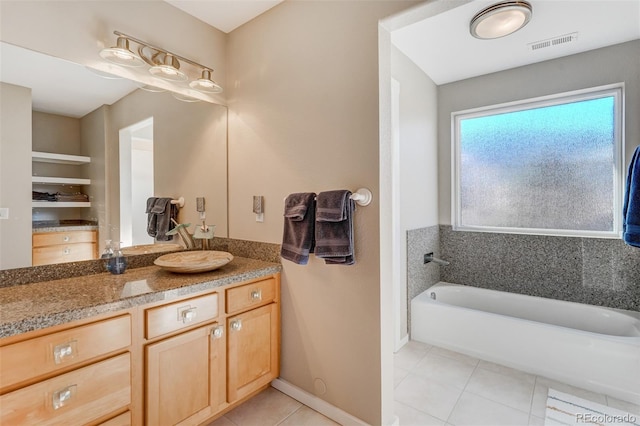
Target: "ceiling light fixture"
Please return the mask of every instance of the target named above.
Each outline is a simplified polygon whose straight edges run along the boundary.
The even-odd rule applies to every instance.
[[[513,33],[521,29],[530,21],[532,14],[532,8],[531,4],[525,1],[504,1],[490,6],[477,13],[472,19],[470,23],[470,32],[472,36],[481,39],[493,39],[503,37]]]
[[[175,83],[180,83],[189,80],[189,74],[181,69],[181,62],[188,65],[187,69],[192,68],[193,75],[199,75],[201,78],[194,78],[188,86],[201,92],[212,93],[218,93],[223,91],[221,86],[211,79],[213,69],[176,54],[152,45],[151,44],[118,31],[113,31],[117,37],[117,46],[113,48],[103,49],[99,55],[105,59],[120,65],[131,66],[134,61],[137,66],[148,64],[150,73],[158,78]],[[129,42],[138,44],[138,55],[129,49]],[[114,56],[119,59],[113,60]],[[134,59],[124,59],[130,57]]]

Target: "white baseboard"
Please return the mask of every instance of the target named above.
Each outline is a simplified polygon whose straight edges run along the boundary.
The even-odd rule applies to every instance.
[[[356,417],[325,401],[282,379],[276,379],[271,382],[271,386],[307,406],[336,422],[342,425],[350,425],[367,426],[368,424]],[[393,425],[399,425],[397,418]]]
[[[401,339],[400,340],[398,344],[398,346],[395,350],[394,353],[399,351],[403,346],[409,342],[409,335],[407,335]]]

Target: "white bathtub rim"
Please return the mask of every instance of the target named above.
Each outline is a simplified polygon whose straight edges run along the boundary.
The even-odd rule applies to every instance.
[[[536,299],[542,302],[550,302],[577,305],[582,305],[599,309],[630,317],[636,320],[640,323],[640,312],[620,309],[597,305],[592,305],[562,300],[509,292],[478,287],[441,281],[435,284],[413,298],[423,303],[428,303],[436,305],[444,305],[452,307],[456,309],[460,309],[482,313],[486,315],[497,315],[506,318],[513,318],[520,321],[530,322],[549,327],[559,327],[574,331],[578,333],[593,334],[606,337],[616,341],[638,340],[638,344],[640,344],[640,329],[638,324],[636,327],[638,334],[634,336],[621,336],[579,329],[557,324],[551,324],[539,321],[493,312],[489,312],[448,303],[436,300],[434,301],[430,298],[429,294],[431,290],[436,290],[443,287],[461,287],[475,291],[483,291],[495,293],[504,293],[509,295]],[[427,299],[424,302],[420,299]]]

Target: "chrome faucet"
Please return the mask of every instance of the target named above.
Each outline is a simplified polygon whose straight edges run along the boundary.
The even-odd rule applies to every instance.
[[[446,266],[450,264],[450,262],[434,257],[434,254],[435,253],[431,252],[424,255],[424,264],[428,263],[433,262],[441,266]]]

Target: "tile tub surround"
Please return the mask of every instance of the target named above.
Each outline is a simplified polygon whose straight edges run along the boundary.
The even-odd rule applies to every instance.
[[[606,239],[453,231],[451,226],[440,225],[440,252],[443,258],[452,262],[449,266],[439,268],[441,281],[549,298],[636,311],[640,311],[640,249],[628,246],[618,239]]]
[[[440,248],[440,236],[439,225],[407,231],[407,289],[408,329],[411,329],[410,303],[412,299],[433,285],[440,281],[441,267],[434,263],[424,264],[424,254],[434,252],[435,257],[441,257]]]
[[[9,286],[25,284],[98,274],[105,271],[104,260],[96,260],[37,266],[4,270],[0,270],[0,288]],[[212,250],[226,251],[236,256],[251,258],[276,263],[280,263],[280,245],[276,244],[214,237]],[[127,256],[128,265],[127,270],[151,266],[156,258],[167,253],[152,253],[143,255]]]
[[[230,284],[267,276],[281,271],[281,264],[240,257],[235,257],[233,261],[218,269],[210,272],[194,274],[178,274],[165,271],[155,265],[131,269],[120,275],[105,273],[0,288],[0,338],[87,318],[108,312],[113,312],[144,304],[171,299]]]

